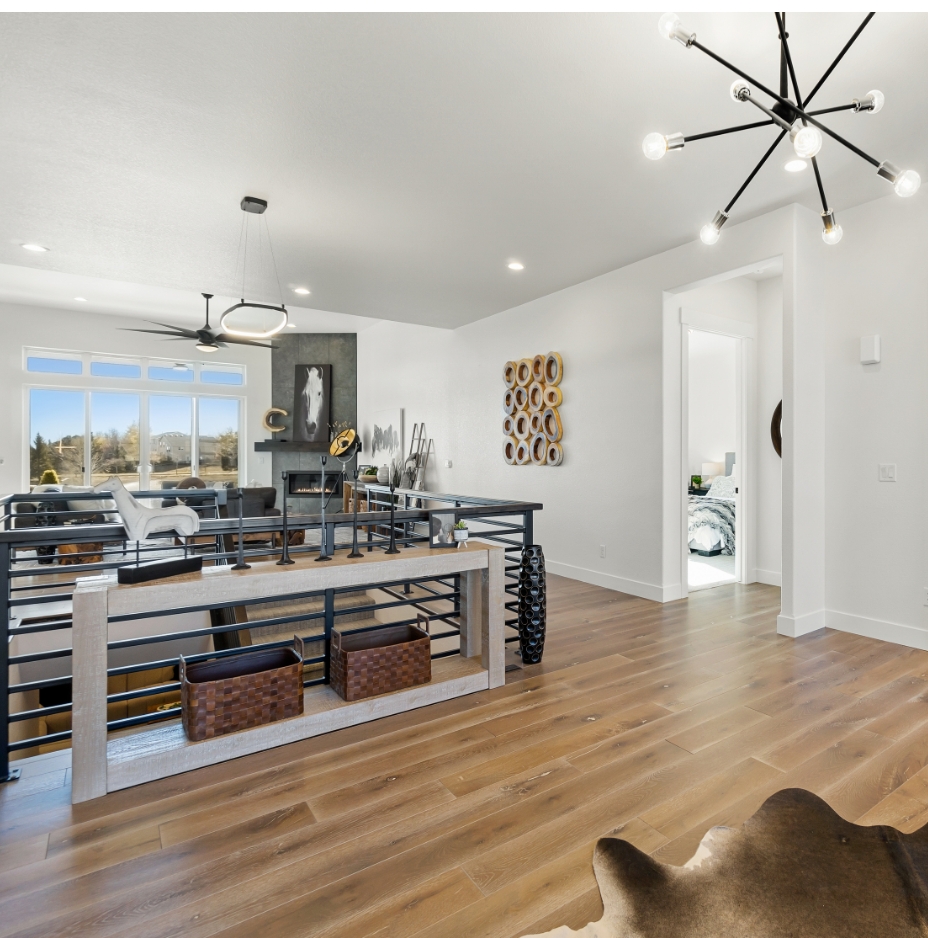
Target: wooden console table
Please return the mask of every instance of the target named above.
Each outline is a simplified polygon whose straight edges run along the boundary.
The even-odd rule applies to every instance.
[[[204,568],[202,572],[138,585],[118,585],[114,576],[80,578],[73,594],[73,632],[72,803],[87,801],[107,793],[456,697],[504,684],[504,550],[473,541],[460,550],[414,547],[389,556],[378,550],[353,561],[338,553],[329,563],[318,563],[306,556],[284,569],[272,562],[254,564],[250,570],[238,571],[222,566]],[[304,692],[303,715],[199,742],[188,741],[178,719],[107,735],[107,660],[108,616],[149,614],[214,603],[272,600],[277,596],[345,587],[362,589],[401,580],[461,574],[460,655],[433,660],[431,683],[352,703],[342,701],[328,685],[308,687]]]

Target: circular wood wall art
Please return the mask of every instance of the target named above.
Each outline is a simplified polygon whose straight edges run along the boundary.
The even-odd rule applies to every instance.
[[[504,366],[503,373],[503,379],[507,388],[513,388],[516,383],[516,363],[512,361],[507,361]]]
[[[514,416],[514,434],[518,440],[525,440],[529,437],[530,431],[530,417],[528,413],[524,411],[519,411]]]
[[[563,459],[563,449],[560,443],[556,442],[549,442],[547,448],[547,464],[551,466],[556,466],[560,465]]]
[[[515,455],[515,463],[518,465],[525,465],[531,460],[529,442],[525,440],[520,440],[517,445]]]
[[[782,459],[782,410],[783,402],[781,400],[776,407],[773,414],[770,431],[773,446],[778,456]]]
[[[517,409],[515,399],[515,392],[511,389],[507,389],[504,395],[504,413],[508,415],[512,414]]]
[[[545,435],[550,442],[556,442],[560,440],[562,436],[562,426],[558,411],[554,408],[547,408],[544,412],[542,421],[543,431]]]
[[[516,383],[522,387],[527,387],[532,381],[532,359],[521,359],[516,366]]]
[[[519,442],[510,436],[503,440],[503,452],[504,460],[507,464],[512,465],[515,463],[516,451],[518,443]]]
[[[544,374],[545,356],[539,354],[534,357],[532,361],[532,377],[534,382],[545,382]]]
[[[505,436],[512,436],[514,432],[514,419],[512,415],[507,414],[504,418],[503,423],[503,432]]]
[[[557,353],[551,351],[545,358],[544,380],[547,385],[554,386],[558,385],[561,381],[563,376],[563,364],[561,356]]]
[[[548,441],[543,433],[537,433],[531,440],[530,450],[531,462],[536,465],[543,465],[547,462]]]
[[[544,388],[543,397],[545,407],[557,408],[561,405],[563,398],[562,392],[560,388],[556,386],[548,386]]]
[[[528,405],[528,392],[525,387],[519,386],[513,390],[516,411],[522,410],[526,410]]]
[[[272,433],[278,433],[285,429],[285,426],[273,424],[272,420],[275,415],[288,416],[288,412],[284,409],[272,407],[266,411],[263,417],[263,425],[265,429]]]
[[[543,429],[542,412],[530,412],[530,431],[532,436],[538,433],[542,433]]]
[[[528,406],[529,410],[534,411],[544,410],[544,393],[545,389],[543,385],[536,381],[531,384],[528,389]]]

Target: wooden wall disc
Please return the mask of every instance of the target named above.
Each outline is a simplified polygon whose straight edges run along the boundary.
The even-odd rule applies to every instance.
[[[520,386],[515,388],[513,392],[515,405],[514,409],[515,411],[526,410],[528,406],[528,390],[524,387]]]
[[[530,418],[528,412],[524,411],[519,411],[514,416],[514,434],[518,440],[524,440],[528,438],[530,433]]]
[[[532,382],[532,359],[521,359],[516,366],[516,382],[519,386],[526,387]]]
[[[561,444],[557,442],[549,442],[547,449],[547,465],[554,466],[560,465],[563,459],[563,450]]]
[[[511,465],[515,463],[516,451],[518,441],[511,436],[504,439],[503,444],[503,452],[504,460],[507,464]]]
[[[507,389],[504,394],[504,413],[509,415],[519,408],[516,408],[515,393],[512,389]]]
[[[516,383],[516,363],[512,361],[507,361],[504,366],[503,373],[503,379],[507,388],[513,388]]]
[[[515,463],[518,465],[525,465],[531,460],[529,443],[525,440],[520,440],[517,445],[515,455]]]
[[[511,414],[507,414],[504,418],[503,423],[503,431],[504,435],[509,436],[513,435],[514,431],[514,419]]]
[[[550,407],[554,408],[559,407],[562,403],[563,397],[561,389],[556,386],[546,386],[543,393],[544,403],[545,407]]]
[[[539,354],[534,357],[532,361],[532,377],[534,382],[545,382],[544,374],[545,356]]]
[[[547,356],[545,362],[545,367],[544,380],[546,384],[556,386],[561,382],[563,375],[563,365],[561,356],[555,352],[550,352]]]
[[[543,431],[550,442],[556,442],[560,440],[562,436],[562,426],[558,410],[554,408],[548,408],[544,411],[543,418]]]
[[[543,410],[545,404],[544,399],[545,388],[540,382],[533,382],[529,387],[527,392],[528,398],[528,409],[531,411],[538,411]]]
[[[532,436],[538,433],[543,433],[543,413],[539,411],[537,412],[530,412],[530,431]]]
[[[547,453],[549,444],[547,439],[543,433],[538,433],[531,439],[530,450],[531,460],[534,465],[544,465],[547,460]]]

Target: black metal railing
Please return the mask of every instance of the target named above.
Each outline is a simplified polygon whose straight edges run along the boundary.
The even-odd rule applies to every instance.
[[[120,567],[163,557],[200,553],[205,565],[233,564],[238,552],[238,534],[242,531],[245,559],[275,560],[281,553],[282,518],[221,518],[225,492],[192,489],[132,493],[139,499],[181,498],[201,514],[200,532],[192,537],[158,536],[141,544],[130,542],[114,508],[75,510],[65,503],[106,499],[106,493],[39,493],[0,497],[0,595],[5,605],[0,627],[0,781],[11,776],[9,754],[70,740],[69,729],[10,739],[10,726],[70,712],[70,599],[78,576],[107,574]],[[172,668],[173,676],[148,686],[115,690],[107,698],[109,705],[129,704],[180,692],[176,669],[180,652],[191,662],[241,653],[236,633],[292,624],[308,646],[306,686],[328,682],[328,644],[333,628],[347,634],[414,622],[423,610],[434,624],[431,641],[453,646],[433,649],[433,659],[458,654],[461,585],[457,576],[415,579],[236,602],[211,603],[109,618],[113,625],[134,619],[159,618],[158,632],[108,641],[109,679]],[[427,544],[429,509],[450,507],[468,523],[470,534],[503,547],[506,552],[506,624],[513,633],[505,641],[518,641],[518,571],[522,548],[534,543],[533,514],[542,505],[408,490],[368,485],[368,511],[357,514],[361,550],[372,553],[390,543],[390,520],[385,515],[392,499],[395,542],[401,547]],[[289,531],[305,530],[306,543],[289,547],[290,556],[328,554],[349,548],[353,532],[352,514],[326,514],[324,527],[321,515],[290,515]],[[169,700],[150,712],[112,717],[107,726],[112,730],[178,717],[180,705]],[[257,605],[282,602],[314,604],[311,610],[253,617]],[[164,619],[191,613],[209,615],[209,625],[165,627]],[[412,616],[353,627],[352,617],[372,618],[385,611],[406,609]],[[41,501],[47,508],[24,516],[40,523],[18,528],[23,518],[16,505]],[[349,593],[368,589],[388,597],[381,601],[345,602]],[[292,640],[288,637],[260,642],[263,647],[284,646]],[[195,644],[212,646],[188,655],[180,646]],[[52,555],[63,543],[77,549],[67,554]],[[19,675],[11,682],[10,671],[15,668]]]

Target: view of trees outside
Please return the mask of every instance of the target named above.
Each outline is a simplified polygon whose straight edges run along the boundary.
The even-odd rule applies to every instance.
[[[84,463],[85,391],[31,389],[30,394],[30,483],[35,486],[46,469],[55,469],[62,484],[86,485]],[[129,489],[139,490],[141,482],[140,471],[141,445],[139,428],[140,394],[94,391],[89,394],[91,431],[90,480],[92,485],[112,476],[118,476]],[[193,459],[192,420],[194,400],[191,396],[150,395],[148,399],[150,487],[157,490],[165,480],[179,481],[191,475]],[[197,437],[199,477],[209,484],[220,482],[238,484],[239,420],[240,405],[237,399],[201,397],[198,401],[199,431]]]

